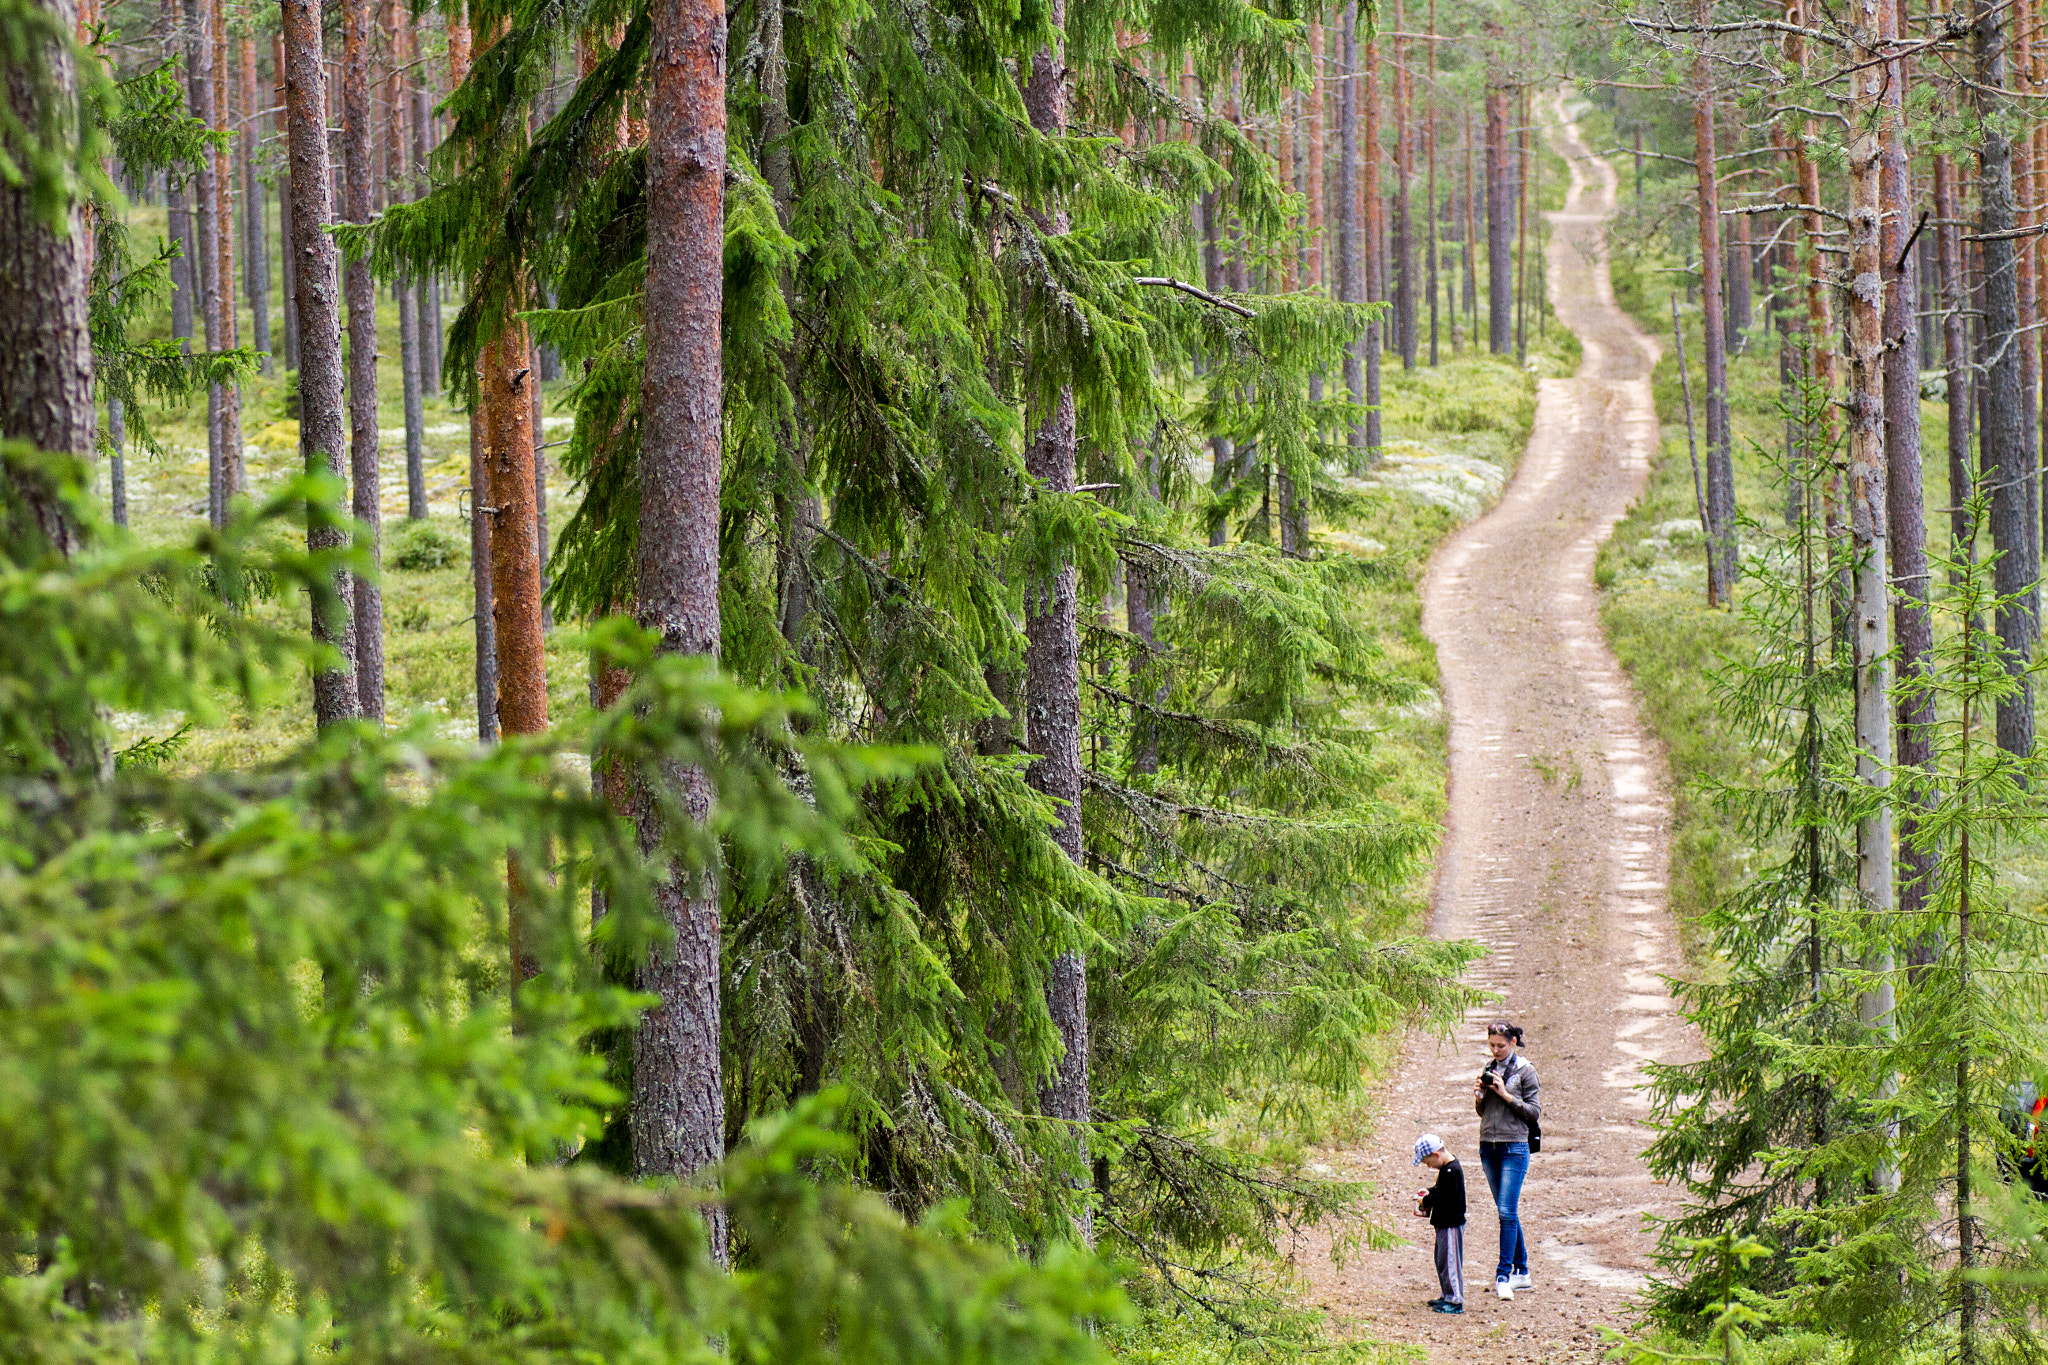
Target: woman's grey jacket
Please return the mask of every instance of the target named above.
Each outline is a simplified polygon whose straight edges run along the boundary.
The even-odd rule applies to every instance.
[[[1480,1142],[1523,1142],[1528,1140],[1530,1121],[1540,1119],[1539,1078],[1533,1065],[1516,1052],[1510,1059],[1510,1068],[1501,1083],[1509,1098],[1505,1100],[1488,1088],[1475,1099],[1475,1109],[1480,1119]]]

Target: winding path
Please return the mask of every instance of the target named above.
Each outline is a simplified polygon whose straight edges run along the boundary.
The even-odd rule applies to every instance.
[[[1676,1204],[1641,1164],[1648,1102],[1639,1088],[1645,1059],[1677,1059],[1694,1046],[1660,975],[1679,966],[1678,934],[1665,908],[1669,809],[1660,756],[1645,740],[1631,692],[1598,627],[1591,579],[1596,550],[1643,487],[1659,434],[1648,376],[1660,349],[1615,302],[1604,253],[1618,177],[1584,142],[1557,94],[1547,135],[1572,168],[1566,209],[1551,215],[1548,284],[1556,315],[1581,339],[1584,361],[1574,377],[1543,380],[1527,455],[1497,508],[1446,542],[1426,579],[1424,627],[1438,651],[1450,724],[1450,802],[1435,898],[1433,932],[1487,944],[1469,979],[1502,997],[1470,1017],[1454,1042],[1414,1038],[1382,1095],[1373,1148],[1330,1154],[1343,1173],[1375,1181],[1374,1215],[1413,1237],[1412,1244],[1330,1262],[1326,1233],[1304,1240],[1296,1260],[1314,1301],[1367,1336],[1423,1347],[1427,1359],[1462,1365],[1600,1359],[1599,1323],[1618,1323],[1649,1267],[1653,1241],[1642,1216]],[[1534,1159],[1522,1206],[1536,1287],[1503,1304],[1490,1293],[1498,1229],[1479,1165],[1470,1085],[1484,1061],[1483,1020],[1497,1015],[1521,1023],[1543,1082],[1545,1151]],[[1442,1133],[1468,1168],[1467,1314],[1436,1316],[1427,1226],[1411,1219],[1413,1191],[1429,1182],[1408,1164],[1410,1140],[1424,1129]]]

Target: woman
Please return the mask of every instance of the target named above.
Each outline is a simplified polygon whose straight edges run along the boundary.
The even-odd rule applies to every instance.
[[[1500,1241],[1495,1286],[1499,1299],[1512,1300],[1515,1288],[1531,1288],[1527,1251],[1518,1212],[1520,1192],[1529,1167],[1529,1135],[1540,1119],[1539,1082],[1536,1070],[1519,1052],[1524,1032],[1511,1022],[1498,1021],[1488,1026],[1487,1039],[1491,1060],[1474,1087],[1475,1108],[1480,1120],[1480,1159],[1499,1217]]]

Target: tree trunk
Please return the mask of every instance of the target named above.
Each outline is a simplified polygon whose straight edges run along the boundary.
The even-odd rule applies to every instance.
[[[417,334],[420,353],[420,380],[424,393],[442,392],[438,285],[435,277],[429,273],[415,281]],[[434,143],[432,105],[422,77],[415,75],[411,82],[412,130],[412,180],[408,193],[412,198],[424,193],[430,182],[430,158]]]
[[[1694,66],[1693,115],[1697,180],[1704,361],[1706,384],[1707,498],[1709,551],[1708,598],[1710,605],[1731,607],[1737,555],[1733,523],[1732,462],[1728,424],[1727,369],[1724,329],[1713,324],[1724,314],[1716,180],[1712,75],[1703,35]],[[1709,23],[1709,0],[1697,0],[1697,23]]]
[[[203,151],[195,163],[193,218],[196,226],[193,265],[196,299],[207,352],[222,350],[221,295],[217,174],[212,153]],[[216,126],[213,47],[208,0],[184,0],[189,101],[193,117],[210,130]],[[221,438],[221,385],[208,385],[209,523],[216,527],[223,524],[225,508]]]
[[[1516,264],[1515,295],[1515,349],[1518,362],[1526,359],[1528,295],[1527,285],[1530,265],[1528,242],[1531,207],[1531,160],[1530,137],[1531,109],[1528,86],[1518,87],[1516,106],[1517,138],[1517,163],[1516,184],[1517,206],[1515,258]]]
[[[278,180],[280,261],[282,290],[281,311],[284,366],[288,371],[300,368],[296,276],[296,253],[294,249],[292,184],[287,154],[286,165]],[[286,90],[287,61],[281,32],[273,38],[273,63],[275,83],[274,104],[282,109],[287,103]],[[282,130],[287,120],[281,115],[275,125]]]
[[[479,741],[488,745],[499,738],[497,649],[492,582],[492,550],[489,467],[485,453],[483,409],[479,402],[469,413],[472,588],[475,647],[475,682]]]
[[[1352,94],[1352,123],[1360,122],[1359,98],[1362,93],[1362,145],[1359,149],[1360,168],[1352,183],[1359,201],[1354,210],[1359,220],[1361,260],[1356,273],[1358,301],[1386,302],[1385,258],[1381,250],[1382,206],[1379,177],[1380,109],[1377,39],[1369,39],[1365,50],[1362,92]],[[1376,460],[1383,445],[1382,401],[1382,363],[1388,316],[1383,309],[1367,323],[1364,349],[1365,459]],[[1357,4],[1350,5],[1349,42],[1345,53],[1350,86],[1358,86],[1361,74],[1355,45]]]
[[[1358,122],[1359,103],[1356,0],[1348,0],[1342,11],[1339,117],[1339,225],[1337,298],[1344,303],[1363,302],[1361,196],[1361,158]],[[1364,368],[1365,353],[1374,346],[1374,325],[1370,324],[1345,352],[1344,371],[1346,389],[1354,406],[1367,402]],[[1355,418],[1348,438],[1354,463],[1363,463],[1373,445],[1365,424]]]
[[[195,327],[195,297],[197,293],[197,249],[192,230],[184,179],[178,167],[166,171],[167,238],[179,246],[179,254],[171,261],[171,336],[185,343],[181,349],[189,353]]]
[[[1077,865],[1082,859],[1078,601],[1076,568],[1067,563],[1045,581],[1027,585],[1026,715],[1028,744],[1035,757],[1027,769],[1027,782],[1060,803],[1052,838]],[[1047,1116],[1072,1125],[1078,1171],[1086,1166],[1086,1126],[1091,1116],[1086,965],[1081,951],[1069,948],[1055,957],[1046,988],[1048,1011],[1062,1038],[1063,1050],[1050,1075],[1041,1080],[1041,1104]],[[1076,486],[1076,422],[1073,389],[1063,388],[1042,416],[1027,452],[1027,470],[1054,491],[1071,492]],[[1034,58],[1024,93],[1025,109],[1035,129],[1053,137],[1066,133],[1064,39],[1058,39]],[[1092,1226],[1085,1202],[1077,1207],[1077,1229],[1083,1240],[1092,1240]],[[1054,29],[1064,30],[1065,0],[1050,0]],[[1046,226],[1054,234],[1068,230],[1064,209],[1056,211]]]
[[[1888,670],[1888,525],[1883,314],[1887,260],[1881,244],[1881,141],[1876,131],[1859,133],[1848,149],[1850,201],[1848,232],[1849,437],[1847,479],[1854,580],[1851,632],[1856,708],[1857,780],[1879,794],[1857,826],[1858,888],[1863,911],[1877,924],[1889,925],[1896,909],[1892,805],[1885,795],[1892,782],[1892,717]],[[1889,951],[1876,948],[1864,959],[1876,982],[1862,996],[1859,1013],[1866,1028],[1890,1031],[1893,1002]],[[1856,128],[1871,128],[1879,80],[1855,81]],[[1877,54],[1860,44],[1854,56],[1867,63]]]
[[[1308,221],[1305,286],[1312,291],[1326,284],[1324,262],[1324,232],[1326,223],[1324,174],[1325,156],[1325,47],[1321,0],[1317,0],[1309,15],[1308,42],[1312,77],[1308,91],[1305,174]]]
[[[1405,43],[1400,35],[1406,27],[1403,0],[1394,0],[1395,26],[1392,50],[1395,178],[1392,227],[1389,244],[1394,266],[1393,292],[1395,341],[1404,369],[1413,369],[1417,359],[1417,324],[1411,191],[1413,162],[1412,91],[1406,62]]]
[[[719,535],[721,456],[721,339],[726,23],[720,0],[655,0],[647,160],[647,233],[638,604],[641,622],[659,635],[661,651],[716,659],[720,648]],[[724,1157],[725,1125],[720,1044],[721,942],[719,899],[709,871],[684,869],[658,887],[655,901],[676,935],[674,943],[653,951],[641,970],[640,988],[659,997],[635,1035],[631,1124],[634,1171],[641,1175],[688,1175]],[[670,783],[693,820],[708,818],[713,793],[700,770],[673,770],[641,779]],[[658,804],[644,791],[635,804],[641,843],[650,853],[670,842]],[[726,1220],[712,1214],[714,1254],[726,1257]]]
[[[346,478],[338,264],[335,244],[322,228],[332,220],[320,5],[314,0],[281,0],[292,202],[293,242],[300,354],[299,381],[301,452],[306,471]],[[350,582],[347,573],[336,573],[331,598],[313,605],[313,638],[339,653],[341,666],[314,675],[314,703],[317,723],[323,726],[358,718]],[[309,551],[335,551],[348,542],[344,530],[315,522],[309,525]]]
[[[1931,676],[1933,640],[1921,462],[1919,375],[1918,279],[1905,243],[1914,230],[1912,182],[1904,102],[1909,60],[1895,56],[1888,63],[1881,108],[1881,202],[1880,265],[1894,274],[1883,315],[1883,416],[1886,438],[1888,536],[1898,652],[1897,759],[1901,771],[1920,770],[1905,782],[1899,822],[1899,854],[1904,867],[1897,891],[1901,913],[1910,918],[1924,911],[1936,864],[1935,852],[1918,837],[1920,818],[1932,800],[1934,701],[1923,682]],[[1907,27],[1903,0],[1884,0],[1879,37],[1894,45]]]
[[[489,541],[491,594],[497,664],[497,717],[501,732],[506,735],[541,734],[548,726],[545,647],[540,608],[541,588],[534,498],[530,388],[535,384],[525,324],[516,322],[484,348],[479,378],[485,416],[485,462],[491,526]]]
[[[108,401],[108,435],[111,515],[115,525],[125,528],[129,526],[128,494],[125,470],[125,413],[120,399],[111,397]]]
[[[2027,493],[2029,477],[2025,431],[2033,418],[2023,399],[2020,348],[2015,344],[2019,310],[2013,240],[1996,236],[2014,228],[2011,152],[2004,99],[1994,92],[2004,87],[2006,72],[2003,9],[1989,0],[1979,0],[1975,18],[1977,96],[1982,129],[1979,145],[1980,246],[1982,262],[1985,366],[1982,372],[1984,409],[1981,436],[1982,475],[1990,486],[1990,526],[1995,554],[1994,587],[2001,600],[1995,616],[2007,667],[2019,683],[2016,694],[2000,700],[1997,710],[1999,745],[2011,754],[2029,754],[2034,740],[2032,684],[2027,672],[2038,634],[2038,572]]]
[[[1475,141],[1470,108],[1464,112],[1465,190],[1464,246],[1462,265],[1465,315],[1476,347],[1478,334],[1477,287],[1478,201],[1479,184],[1474,165]]]
[[[1512,231],[1515,218],[1513,192],[1508,159],[1508,87],[1496,60],[1489,69],[1485,108],[1485,173],[1487,194],[1488,278],[1488,343],[1491,354],[1506,355],[1513,349],[1513,324]],[[1489,19],[1484,28],[1496,49],[1502,36],[1501,26]]]
[[[239,39],[240,96],[240,159],[244,188],[244,248],[246,293],[252,316],[252,343],[261,354],[261,373],[268,377],[274,373],[269,308],[269,265],[265,195],[256,171],[258,106],[260,99],[253,38],[245,35]]]
[[[367,261],[355,261],[346,266],[348,317],[348,393],[351,434],[350,463],[352,490],[351,508],[358,525],[359,542],[374,567],[381,562],[380,474],[376,360],[376,286]],[[342,135],[347,190],[346,221],[365,224],[374,217],[375,185],[372,163],[372,118],[370,60],[370,0],[343,0]],[[384,666],[381,592],[374,573],[357,577],[354,591],[358,699],[363,717],[381,721],[384,714]]]
[[[89,267],[83,225],[75,208],[66,212],[64,230],[56,231],[38,214],[28,187],[0,180],[0,438],[91,461],[96,446],[96,416],[92,392],[93,360],[87,322]],[[64,556],[78,549],[77,529],[50,485],[9,464],[10,492],[31,524],[6,528],[23,546],[18,562],[26,562],[31,534]],[[53,44],[45,51],[40,82],[12,63],[5,70],[6,95],[12,112],[31,128],[43,127],[45,97],[62,107],[75,101],[77,75],[69,48]],[[76,26],[75,0],[43,0],[56,24],[68,35]]]
[[[211,22],[214,52],[215,131],[223,138],[213,155],[215,169],[218,301],[222,344],[231,349],[239,346],[235,288],[233,187],[235,182],[228,135],[233,104],[229,94],[230,52],[222,0],[212,0]],[[240,385],[238,381],[220,385],[220,516],[224,523],[231,500],[244,485]]]
[[[1427,51],[1427,89],[1423,130],[1426,160],[1427,227],[1425,277],[1429,301],[1429,365],[1435,368],[1439,363],[1439,284],[1438,223],[1441,206],[1437,196],[1437,127],[1434,97],[1436,86],[1436,0],[1429,0]]]
[[[1970,303],[1964,277],[1961,225],[1953,164],[1946,155],[1936,155],[1933,162],[1935,231],[1940,293],[1942,343],[1946,392],[1951,555],[1974,559],[1975,528],[1971,524],[1967,505],[1974,493],[1970,447],[1972,431],[1972,374],[1965,315]]]
[[[1730,354],[1740,354],[1752,322],[1751,278],[1753,261],[1750,245],[1750,218],[1744,214],[1736,214],[1730,225],[1724,286],[1727,296],[1725,345]]]
[[[424,420],[420,363],[419,293],[410,275],[402,275],[395,286],[399,317],[408,520],[423,520],[429,513],[424,477]],[[409,23],[401,17],[398,0],[384,0],[384,30],[391,63],[385,82],[387,114],[386,193],[393,204],[412,199],[413,183],[405,116],[411,103],[407,89]]]

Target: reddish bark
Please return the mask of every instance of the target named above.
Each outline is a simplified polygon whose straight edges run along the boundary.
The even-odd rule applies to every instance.
[[[720,647],[719,558],[723,177],[725,165],[726,16],[721,0],[655,0],[647,158],[646,360],[642,388],[638,610],[642,623],[658,635],[663,652],[716,658]],[[641,969],[640,986],[660,998],[635,1035],[632,1123],[633,1168],[642,1175],[685,1175],[723,1158],[725,1130],[720,1044],[721,977],[719,900],[705,875],[684,869],[657,889],[656,902],[675,933],[674,945],[655,950]],[[642,775],[674,785],[692,819],[708,817],[712,794],[702,771]],[[635,808],[642,845],[651,852],[667,841],[658,804],[644,791]],[[724,1256],[724,1219],[713,1215],[713,1243]]]

